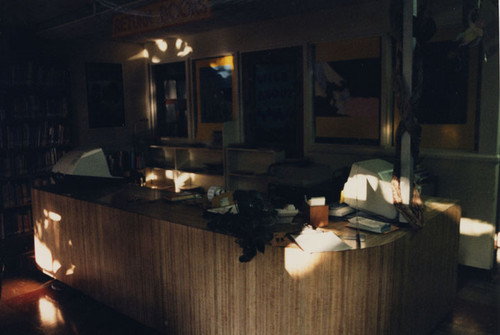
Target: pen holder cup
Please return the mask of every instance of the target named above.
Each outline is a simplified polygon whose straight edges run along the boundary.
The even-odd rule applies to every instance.
[[[308,220],[311,225],[316,228],[320,227],[324,227],[328,225],[329,221],[329,207],[326,205],[322,206],[308,206],[307,213],[308,211]]]

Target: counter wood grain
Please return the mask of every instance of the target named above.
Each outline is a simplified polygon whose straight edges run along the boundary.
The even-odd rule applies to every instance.
[[[37,263],[46,273],[139,321],[169,334],[381,334],[428,334],[451,309],[455,293],[460,207],[455,204],[427,203],[426,227],[418,232],[402,230],[383,236],[370,236],[364,248],[345,251],[307,254],[298,248],[269,247],[247,264],[238,261],[241,250],[232,237],[202,229],[206,223],[196,211],[183,211],[174,217],[175,210],[163,209],[168,219],[161,219],[159,214],[147,214],[145,209],[120,208],[35,189],[32,194],[35,225],[35,250]],[[337,224],[331,224],[330,229],[347,229]]]

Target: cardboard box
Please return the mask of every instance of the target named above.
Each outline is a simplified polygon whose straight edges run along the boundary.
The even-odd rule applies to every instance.
[[[311,225],[316,228],[320,227],[324,227],[328,225],[329,223],[329,208],[328,204],[323,206],[308,206],[308,220]]]

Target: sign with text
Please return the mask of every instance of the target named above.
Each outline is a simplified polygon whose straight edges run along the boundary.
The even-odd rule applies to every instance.
[[[211,9],[209,0],[165,0],[158,2],[152,3],[134,10],[132,10],[128,13],[120,13],[113,17],[113,28],[112,37],[123,37],[160,29],[165,27],[187,23],[212,17]]]

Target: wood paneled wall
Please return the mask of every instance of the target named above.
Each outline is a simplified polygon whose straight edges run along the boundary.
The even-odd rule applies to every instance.
[[[398,232],[397,240],[389,236],[386,243],[358,250],[308,254],[297,248],[269,247],[249,263],[238,262],[241,250],[232,237],[131,212],[35,189],[32,196],[38,248],[36,258],[40,266],[51,263],[41,259],[44,246],[61,266],[44,269],[53,277],[142,322],[169,334],[417,334],[430,332],[451,308],[455,294],[459,206],[451,204],[428,209],[425,229],[418,232]],[[62,217],[56,222],[48,217],[48,210],[58,214]]]

